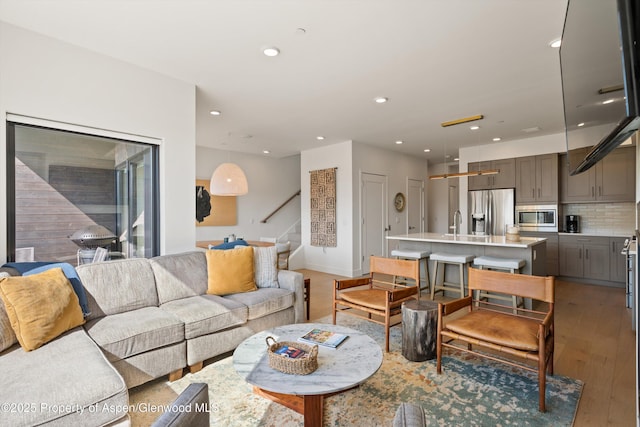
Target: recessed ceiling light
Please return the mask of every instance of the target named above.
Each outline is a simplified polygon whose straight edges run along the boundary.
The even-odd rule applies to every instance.
[[[376,103],[381,104],[388,102],[388,98],[386,97],[378,97],[374,98],[374,100]]]
[[[470,129],[473,130],[477,130],[481,127],[480,126],[474,125],[475,126],[471,126]]]
[[[531,133],[535,132],[540,131],[540,127],[536,126],[532,127],[523,129],[521,130],[526,133]]]
[[[263,49],[264,56],[265,55],[270,57],[274,57],[277,56],[280,52],[278,48],[274,47],[267,47]]]
[[[268,150],[263,150],[263,154],[270,154],[270,151]]]
[[[425,149],[423,151],[426,153],[428,153],[432,150],[428,149]]]
[[[492,139],[494,140],[492,141],[496,142],[501,141],[501,138],[500,137],[496,137]]]
[[[456,161],[459,161],[459,158],[457,157],[452,160]]]
[[[394,142],[396,143],[395,144],[399,145],[403,144],[403,141],[402,140],[398,140]]]
[[[609,99],[602,102],[603,105],[613,103],[614,101],[614,99]]]
[[[582,122],[578,124],[577,123],[577,127],[581,127],[585,125],[585,124],[586,123]]]
[[[326,138],[323,136],[317,136],[316,139],[319,140],[323,140]]]
[[[214,116],[218,116],[221,115],[221,112],[217,110],[214,110],[210,111],[210,114]]]
[[[561,39],[555,39],[549,43],[549,46],[553,48],[559,48],[561,45]]]

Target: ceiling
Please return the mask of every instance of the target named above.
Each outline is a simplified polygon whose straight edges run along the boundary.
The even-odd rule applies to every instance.
[[[442,163],[447,155],[455,158],[460,147],[491,144],[496,137],[505,142],[564,131],[558,50],[548,44],[561,36],[567,0],[408,0],[0,0],[1,20],[194,84],[197,88],[196,136],[198,146],[280,157],[321,146],[350,140],[425,158],[430,162]],[[470,123],[443,128],[441,122],[481,114],[485,118],[475,122],[481,129],[470,131]],[[276,58],[263,55],[262,48],[275,45],[281,52]],[[379,96],[389,98],[383,105],[373,101]],[[222,115],[212,116],[210,110],[219,110]]]

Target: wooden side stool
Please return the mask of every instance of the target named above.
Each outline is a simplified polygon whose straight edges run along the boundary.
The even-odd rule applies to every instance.
[[[305,278],[304,281],[304,300],[306,304],[306,317],[308,321],[310,318],[310,278]]]

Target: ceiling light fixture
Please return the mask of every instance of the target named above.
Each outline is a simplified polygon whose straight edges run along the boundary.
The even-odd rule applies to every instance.
[[[325,139],[325,137],[323,136],[317,136],[316,139],[320,141]]]
[[[374,98],[374,100],[376,103],[381,104],[388,102],[388,98],[386,97],[378,97]]]
[[[580,122],[582,123],[577,124],[577,127],[582,127],[586,124],[584,122]]]
[[[431,152],[431,149],[425,149],[423,150],[426,154],[427,153]]]
[[[494,140],[492,141],[496,142],[501,141],[501,138],[500,137],[496,137],[492,139]]]
[[[263,150],[263,154],[270,154],[270,151],[268,150]]]
[[[218,116],[221,115],[221,112],[217,110],[214,110],[210,111],[210,114],[214,116]]]
[[[482,115],[474,115],[476,116],[472,116],[454,120],[440,123],[442,127],[446,127],[460,124],[469,122],[483,119],[485,117]]]
[[[490,169],[486,170],[475,171],[445,174],[433,175],[428,178],[431,180],[445,179],[475,176],[494,175],[500,173],[499,169]]]
[[[210,186],[211,194],[221,196],[238,196],[248,194],[248,184],[245,174],[239,166],[233,163],[223,163],[216,168],[211,177]]]
[[[399,145],[403,144],[403,141],[402,140],[398,140],[394,142],[396,143],[395,144]]]
[[[609,99],[602,102],[603,106],[604,105],[612,103],[616,100],[613,99]]]
[[[279,55],[280,51],[278,48],[274,47],[267,47],[263,49],[264,56],[265,55],[269,57],[274,57],[278,55]]]
[[[559,48],[561,45],[561,39],[555,39],[549,43],[549,46],[553,48]]]
[[[477,130],[481,127],[480,126],[474,125],[475,126],[471,126],[470,129],[473,130]]]

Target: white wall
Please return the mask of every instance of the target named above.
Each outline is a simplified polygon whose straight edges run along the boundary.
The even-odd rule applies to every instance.
[[[14,114],[88,127],[144,136],[160,140],[160,185],[161,253],[173,253],[193,249],[195,238],[195,207],[193,189],[195,178],[195,86],[68,44],[0,22],[0,165],[6,165],[6,114]],[[0,260],[6,260],[6,180],[0,179]]]
[[[407,194],[407,179],[424,180],[426,193],[427,161],[419,157],[412,157],[350,141],[342,143],[301,152],[302,223],[302,241],[305,248],[304,256],[306,268],[349,277],[361,276],[361,247],[360,178],[362,173],[386,175],[388,184],[387,209],[391,230],[389,234],[402,234],[406,232],[407,211],[398,214],[394,209],[393,198],[398,191]],[[336,183],[337,199],[336,204],[337,226],[337,248],[310,247],[309,171],[337,167]]]
[[[238,222],[236,226],[203,226],[196,227],[196,240],[220,240],[231,233],[249,240],[257,240],[261,237],[279,237],[300,219],[301,203],[301,197],[296,197],[265,223],[260,222],[300,189],[300,155],[295,155],[280,159],[241,153],[224,151],[202,147],[196,147],[196,171],[197,179],[210,180],[212,173],[219,164],[226,162],[235,163],[241,167],[247,177],[249,190],[248,194],[237,198],[237,218]]]
[[[304,248],[304,264],[306,268],[318,271],[350,277],[353,271],[353,219],[352,212],[354,211],[352,178],[353,174],[352,157],[352,141],[346,142],[304,151],[301,154],[300,169],[300,182],[302,191],[301,206],[301,216],[302,244]],[[336,166],[336,215],[337,247],[331,248],[311,247],[310,242],[310,171],[331,168]]]

